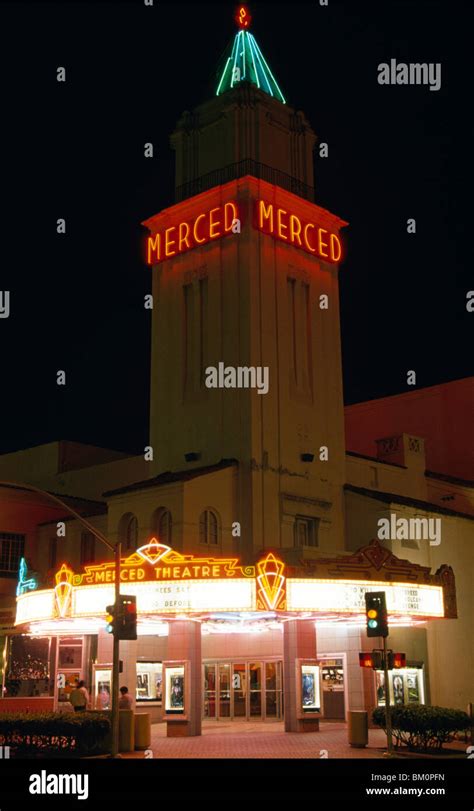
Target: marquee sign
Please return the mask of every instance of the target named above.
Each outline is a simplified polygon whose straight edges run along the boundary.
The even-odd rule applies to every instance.
[[[188,614],[204,620],[214,613],[262,613],[283,619],[298,616],[329,620],[357,620],[365,615],[364,593],[371,590],[386,590],[388,611],[393,621],[407,624],[425,619],[455,616],[455,595],[453,575],[444,567],[442,574],[431,575],[426,568],[396,558],[376,541],[353,556],[312,561],[306,568],[316,567],[315,576],[308,577],[304,567],[288,569],[271,551],[254,566],[242,566],[236,558],[218,558],[184,555],[153,539],[121,561],[120,591],[137,596],[137,612],[139,620]],[[82,573],[76,573],[64,562],[55,576],[53,588],[26,591],[17,596],[16,626],[47,620],[69,620],[104,617],[107,605],[114,602],[115,565],[112,560],[96,565],[86,565]]]
[[[385,591],[388,612],[404,615],[430,617],[444,617],[443,596],[442,586],[421,586],[406,584],[395,584],[383,582],[370,584],[353,581],[323,581],[315,579],[302,580],[294,579],[288,581],[287,592],[287,609],[297,611],[312,610],[317,603],[319,610],[338,613],[364,613],[365,609],[364,595],[368,591]]]

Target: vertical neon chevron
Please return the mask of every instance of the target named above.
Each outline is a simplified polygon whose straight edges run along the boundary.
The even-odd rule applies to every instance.
[[[269,553],[265,559],[257,564],[257,568],[258,574],[257,579],[259,591],[259,595],[269,609],[275,610],[279,607],[284,595],[284,586],[286,578],[282,575],[285,568],[284,563],[276,558],[273,553]]]
[[[55,575],[56,585],[54,590],[55,594],[57,612],[60,618],[65,617],[69,610],[72,592],[72,587],[73,571],[64,562],[60,569]]]
[[[239,30],[235,36],[230,53],[227,57],[217,88],[216,95],[220,95],[243,81],[251,82],[269,95],[286,105],[286,101],[270,68],[254,36],[246,30]]]

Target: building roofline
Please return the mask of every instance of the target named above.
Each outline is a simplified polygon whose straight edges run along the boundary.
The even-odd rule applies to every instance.
[[[381,491],[373,490],[349,484],[344,484],[344,490],[387,503],[397,503],[403,505],[412,506],[426,511],[433,512],[474,521],[474,515],[464,513],[429,502],[392,493]]]
[[[152,488],[158,486],[182,481],[186,481],[231,467],[239,465],[237,459],[222,459],[220,462],[213,465],[205,466],[188,470],[184,470],[175,472],[167,471],[155,477],[130,484],[120,488],[104,492],[102,495],[106,498],[134,491]]]
[[[382,464],[393,466],[406,470],[408,466],[386,460],[378,459],[380,458],[367,455],[352,451],[346,450],[346,455],[352,456],[364,459]]]
[[[415,398],[418,396],[422,396],[426,393],[438,389],[444,389],[449,386],[458,385],[470,381],[474,381],[474,375],[467,375],[467,376],[434,384],[434,385],[417,388],[412,391],[407,391],[384,395],[379,397],[375,397],[371,399],[358,401],[353,403],[344,404],[344,410],[360,408],[364,406],[370,406],[375,403],[385,400],[393,400],[397,398]]]
[[[66,500],[74,501],[106,509],[107,506],[105,502],[91,499],[80,496],[75,496],[53,491],[45,488],[44,493]],[[18,484],[13,484],[6,483],[0,485],[0,488],[19,490],[37,497],[43,495],[34,490],[29,490],[27,487],[28,483],[25,482],[25,487]]]
[[[426,470],[425,473],[426,477],[455,484],[471,488],[474,488],[474,480],[469,480],[457,477],[447,474]]]

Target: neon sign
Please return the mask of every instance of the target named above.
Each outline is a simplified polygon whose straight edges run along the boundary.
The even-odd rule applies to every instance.
[[[17,596],[24,593],[29,590],[35,590],[39,584],[35,578],[28,578],[28,570],[25,558],[23,556],[20,561],[18,583],[16,591]]]
[[[257,569],[258,573],[257,580],[259,587],[259,603],[262,603],[261,607],[273,610],[284,607],[284,590],[285,578],[283,574],[285,567],[284,563],[280,561],[270,552],[265,559],[257,564]]]
[[[237,558],[224,558],[196,557],[192,555],[183,555],[152,538],[150,542],[138,549],[128,557],[122,560],[120,578],[122,582],[151,581],[173,581],[199,579],[223,579],[241,577],[252,577],[256,574],[254,567],[241,567]],[[75,586],[114,583],[115,579],[115,565],[112,561],[97,565],[86,565],[84,574],[74,576],[73,582]]]
[[[213,241],[235,233],[241,234],[241,220],[237,203],[230,201],[200,213],[192,219],[180,221],[166,227],[162,227],[147,238],[146,249],[146,262],[150,265],[154,265],[182,254]],[[263,199],[256,199],[252,226],[263,233],[333,264],[338,263],[342,257],[342,244],[339,235],[310,220],[304,220],[296,214]]]
[[[298,247],[331,263],[337,263],[342,258],[342,245],[338,235],[327,230],[310,221],[305,221],[296,215],[280,207],[276,207],[271,203],[259,198],[256,203],[254,224],[257,229],[291,245]]]
[[[137,596],[137,614],[145,625],[165,617],[186,614],[208,619],[217,613],[221,615],[243,612],[252,620],[259,611],[270,617],[312,616],[319,621],[360,621],[364,615],[364,596],[367,591],[384,589],[387,596],[387,606],[394,624],[411,624],[416,621],[449,616],[445,606],[443,586],[436,574],[431,584],[392,580],[368,579],[364,569],[365,579],[288,577],[285,564],[271,551],[254,566],[242,566],[236,558],[212,558],[182,554],[153,538],[121,561],[121,592]],[[54,577],[55,583],[51,588],[24,592],[17,597],[16,626],[31,622],[33,632],[38,622],[56,621],[60,630],[64,623],[89,621],[105,616],[106,606],[114,601],[114,561],[108,561],[102,564],[85,566],[84,571],[76,573],[64,562]]]
[[[251,22],[252,18],[248,10],[245,6],[240,6],[236,15],[235,19],[239,28],[244,29],[249,27]]]
[[[147,238],[147,264],[154,265],[220,238],[230,235],[233,231],[234,224],[238,221],[238,208],[236,203],[230,201],[200,213],[190,221],[183,221],[162,229]]]

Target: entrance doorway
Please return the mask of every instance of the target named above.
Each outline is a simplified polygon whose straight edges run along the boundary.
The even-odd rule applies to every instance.
[[[236,662],[211,662],[203,664],[203,718],[239,720],[279,720],[283,717],[282,660],[266,660],[256,661],[251,660]]]

